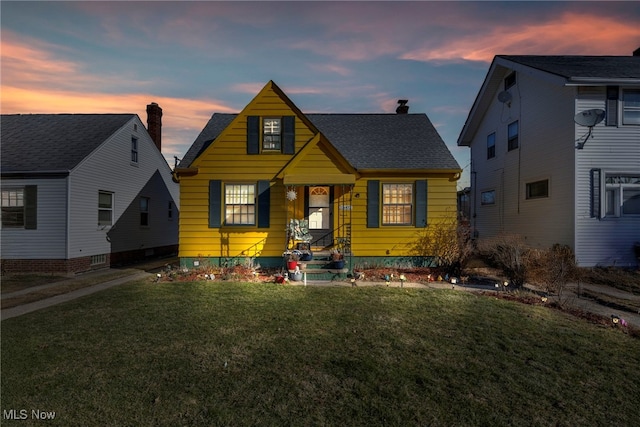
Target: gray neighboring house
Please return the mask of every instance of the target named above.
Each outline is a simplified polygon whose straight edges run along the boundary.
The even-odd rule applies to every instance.
[[[136,114],[18,114],[1,116],[1,206],[2,210],[1,249],[2,272],[58,272],[68,274],[123,264],[150,257],[177,253],[178,239],[179,185],[172,180],[172,172],[161,152],[161,122],[162,110],[156,103],[147,106],[149,131]]]
[[[574,250],[578,266],[637,266],[640,246],[640,57],[637,50],[632,56],[495,56],[458,139],[458,145],[471,147],[471,225],[478,240],[490,239],[503,233],[523,235],[532,247],[547,248],[556,243],[568,245]]]

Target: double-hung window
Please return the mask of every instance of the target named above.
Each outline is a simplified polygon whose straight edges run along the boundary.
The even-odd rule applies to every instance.
[[[611,216],[615,217],[629,215],[640,215],[640,174],[611,174],[607,173],[605,176],[604,190],[605,188],[605,216]]]
[[[539,181],[531,182],[526,184],[526,199],[530,199],[545,198],[549,197],[549,180],[543,180]]]
[[[514,121],[508,125],[508,151],[510,151],[518,148],[519,144],[519,121]]]
[[[131,141],[131,162],[134,163],[138,163],[138,138],[132,136]]]
[[[147,197],[141,197],[140,200],[140,225],[143,226],[149,226],[149,211],[150,199]]]
[[[99,191],[98,198],[98,226],[109,226],[113,225],[113,193],[104,191]]]
[[[281,151],[281,118],[263,118],[263,150],[268,150]]]
[[[413,199],[413,184],[382,184],[382,197],[383,201],[382,208],[382,221],[383,225],[412,225]]]
[[[256,188],[255,184],[225,184],[225,225],[255,225],[256,221]]]
[[[493,132],[487,136],[487,159],[489,159],[494,158],[496,154],[495,143],[496,134]]]
[[[2,227],[24,227],[24,192],[23,188],[11,188],[9,189],[3,189],[1,193],[2,207]]]
[[[635,89],[633,90],[624,90],[622,96],[622,121],[623,125],[640,125],[640,90]]]

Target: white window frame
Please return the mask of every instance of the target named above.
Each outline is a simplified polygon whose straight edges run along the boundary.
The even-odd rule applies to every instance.
[[[621,107],[622,124],[629,126],[636,126],[640,125],[640,89],[623,89],[622,91],[621,102],[622,106]],[[637,97],[634,101],[633,105],[630,105],[630,99],[626,99],[628,95],[632,96]],[[632,120],[628,118],[627,114],[632,114],[636,116]]]
[[[113,225],[114,209],[114,201],[115,197],[113,192],[99,190],[98,195],[98,227],[110,227]],[[101,196],[109,196],[110,204],[109,206],[101,205]],[[102,220],[100,213],[103,212],[109,212],[109,221]]]
[[[16,214],[16,221],[9,223],[10,222],[4,223],[7,219],[3,217],[1,223],[3,228],[25,228],[25,200],[24,187],[9,187],[5,188],[2,188],[1,195],[1,207],[3,211],[7,209]],[[13,217],[14,213],[9,216]]]
[[[225,225],[234,225],[249,226],[256,225],[257,213],[257,186],[253,183],[226,183],[224,187],[224,203]]]
[[[413,220],[414,188],[413,183],[382,183],[382,225],[388,226],[390,225],[394,226],[399,225],[404,226],[409,225],[413,225]]]
[[[271,151],[280,152],[282,149],[282,117],[264,117],[262,127],[262,147],[263,151]],[[273,125],[277,122],[277,126]]]
[[[640,173],[635,173],[604,172],[601,185],[603,189],[602,194],[602,217],[607,218],[630,217],[628,216],[636,217],[640,216],[640,211],[637,213],[625,213],[624,209],[625,197],[625,189],[629,194],[631,191],[640,193]]]
[[[138,142],[138,138],[132,135],[131,140],[131,163],[136,164],[138,164],[139,158]]]

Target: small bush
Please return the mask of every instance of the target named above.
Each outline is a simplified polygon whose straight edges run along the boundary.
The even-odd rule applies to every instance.
[[[566,245],[554,244],[550,249],[544,250],[531,250],[528,257],[528,269],[530,281],[540,286],[547,292],[561,296],[564,286],[569,281],[577,278],[578,272],[575,262],[575,257],[571,248]]]
[[[425,231],[419,234],[417,239],[411,245],[411,253],[417,256],[428,257],[435,257],[437,266],[446,273],[452,276],[460,276],[469,259],[473,253],[473,247],[471,239],[471,232],[468,224],[459,223],[456,218],[447,218],[431,223]]]
[[[528,258],[531,251],[530,247],[526,244],[523,237],[519,235],[504,234],[480,244],[479,249],[480,253],[494,265],[502,270],[509,280],[511,286],[516,289],[522,287],[527,279]]]

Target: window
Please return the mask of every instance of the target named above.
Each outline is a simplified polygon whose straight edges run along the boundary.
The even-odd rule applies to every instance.
[[[518,148],[518,136],[519,130],[518,121],[515,121],[508,125],[508,151],[510,151]]]
[[[131,141],[131,162],[136,163],[138,162],[138,139],[132,136]]]
[[[382,211],[383,218],[381,222],[385,225],[412,225],[413,197],[413,184],[383,184],[382,189],[383,202]]]
[[[107,260],[107,255],[105,254],[101,254],[99,255],[95,255],[91,256],[90,261],[90,265],[92,266],[102,264],[106,264]]]
[[[168,203],[168,210],[167,215],[168,213],[168,219],[171,220],[173,219],[173,203],[174,202],[170,201]]]
[[[506,90],[515,85],[516,81],[516,73],[515,71],[511,73],[504,79],[504,89]]]
[[[490,159],[495,157],[495,132],[487,136],[487,159]]]
[[[225,184],[225,225],[255,225],[256,216],[255,184]]]
[[[148,226],[149,224],[149,209],[150,199],[146,197],[141,197],[140,200],[140,225],[143,226]]]
[[[623,90],[623,98],[622,105],[623,103],[622,120],[624,125],[640,125],[640,90]]]
[[[549,195],[549,180],[542,180],[540,181],[532,182],[526,184],[526,199],[547,198]]]
[[[113,193],[101,191],[99,192],[98,209],[98,226],[111,226],[113,219]]]
[[[263,118],[263,150],[270,150],[281,151],[281,118]]]
[[[494,205],[495,203],[495,190],[488,190],[490,191],[485,191],[481,193],[481,205]]]
[[[636,174],[606,174],[605,179],[605,216],[613,216],[615,217],[629,215],[640,215],[640,175]]]
[[[28,186],[14,188],[4,187],[1,192],[1,222],[3,227],[12,228],[37,229],[37,186],[33,185],[26,185]]]
[[[14,189],[2,189],[2,227],[24,227],[24,192],[23,188],[18,188]]]

